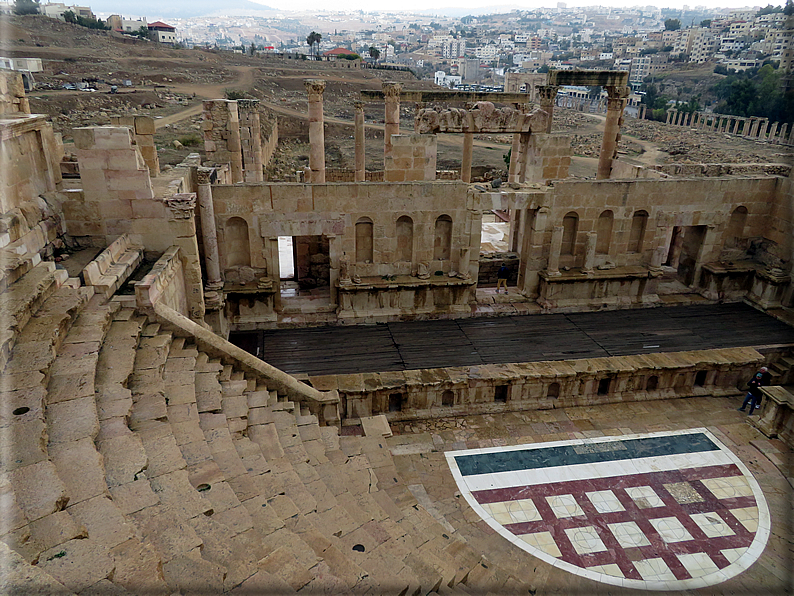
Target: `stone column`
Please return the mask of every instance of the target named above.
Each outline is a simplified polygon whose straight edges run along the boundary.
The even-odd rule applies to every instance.
[[[238,100],[238,108],[240,124],[240,132],[244,174],[245,182],[260,182],[264,181],[260,118],[258,110],[259,100],[253,99]]]
[[[215,168],[199,167],[197,171],[197,198],[199,205],[200,219],[204,253],[204,260],[207,280],[206,289],[212,291],[220,289],[223,284],[220,271],[219,255],[216,226],[211,186],[211,177]]]
[[[382,89],[384,94],[385,102],[384,149],[384,156],[391,155],[392,149],[392,144],[391,135],[399,134],[400,116],[400,94],[402,90],[402,84],[395,82],[382,82]]]
[[[513,135],[508,176],[508,182],[514,183],[518,183],[518,168],[520,148],[520,133],[514,133]],[[519,117],[520,120],[523,117]]]
[[[794,144],[794,125],[790,130],[787,142],[790,145]]]
[[[738,133],[739,125],[742,120],[743,119],[737,118],[734,120],[734,124],[731,131],[732,134],[736,134]]]
[[[538,88],[540,99],[540,108],[548,114],[546,133],[551,133],[552,128],[553,110],[555,99],[557,95],[558,87],[546,85],[547,86],[539,86]]]
[[[519,159],[517,164],[518,182],[526,182],[526,173],[528,164],[529,144],[531,133],[520,133],[520,144]]]
[[[365,126],[364,109],[365,103],[357,100],[354,104],[355,140],[355,182],[362,182],[366,180],[365,159]]]
[[[774,139],[777,132],[777,131],[779,124],[778,122],[777,122],[772,123],[772,124],[767,138],[768,142],[773,142]]]
[[[582,273],[593,273],[595,264],[596,247],[597,239],[597,232],[588,232],[586,235],[585,250],[584,261],[582,269]]]
[[[786,134],[788,131],[788,123],[784,122],[779,131],[777,135],[777,140],[774,142],[777,144],[783,143],[786,139]]]
[[[762,121],[759,132],[758,137],[762,139],[766,139],[766,135],[769,124],[769,120],[765,118]]]
[[[461,166],[461,180],[467,183],[471,182],[471,173],[473,149],[473,133],[464,132],[462,161]]]
[[[672,115],[674,111],[675,110],[668,110],[666,114],[666,120],[665,124],[669,125],[671,120]]]
[[[310,147],[309,164],[312,174],[310,183],[325,184],[324,128],[323,103],[323,93],[327,82],[319,79],[306,79],[304,83],[308,94],[309,136]]]
[[[617,154],[617,148],[620,137],[620,130],[623,120],[623,112],[629,92],[629,87],[623,86],[607,87],[608,103],[604,132],[598,166],[597,179],[609,179],[613,161]]]
[[[561,275],[559,271],[559,259],[561,251],[563,234],[564,228],[561,226],[555,226],[552,231],[547,268],[548,275],[553,276],[557,276]]]

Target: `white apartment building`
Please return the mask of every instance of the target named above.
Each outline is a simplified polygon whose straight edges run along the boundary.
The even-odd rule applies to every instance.
[[[692,42],[689,62],[702,63],[708,61],[714,54],[718,48],[719,40],[713,34],[710,29],[702,28],[694,29],[692,36]]]
[[[90,8],[91,7],[77,6],[71,6],[60,3],[50,3],[40,6],[40,13],[48,17],[64,20],[64,13],[70,11],[77,16],[90,19],[96,18]]]
[[[453,39],[444,42],[441,47],[441,54],[443,58],[456,58],[464,56],[466,51],[466,39]]]
[[[475,55],[477,58],[489,60],[494,58],[498,56],[500,52],[499,46],[492,44],[487,44],[489,45],[480,46],[475,49]]]

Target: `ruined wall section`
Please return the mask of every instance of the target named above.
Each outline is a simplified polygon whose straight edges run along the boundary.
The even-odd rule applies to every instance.
[[[269,270],[269,276],[276,279],[278,258],[276,241],[278,236],[331,236],[332,285],[342,256],[349,258],[359,277],[414,274],[418,263],[427,262],[431,272],[442,271],[446,273],[457,268],[461,250],[471,250],[471,273],[476,279],[477,255],[479,251],[481,216],[477,196],[468,194],[468,185],[460,182],[431,184],[411,183],[336,184],[316,185],[276,184],[232,186],[217,185],[212,188],[219,239],[221,270],[228,266],[228,250],[224,238],[231,219],[236,218],[246,221],[252,268]],[[373,232],[373,257],[371,262],[356,263],[356,222],[371,221]],[[450,258],[442,260],[434,259],[436,222],[441,215],[451,218]],[[410,217],[412,224],[412,260],[398,261],[397,218]]]
[[[606,211],[612,211],[613,221],[608,253],[596,255],[596,265],[610,260],[617,266],[647,265],[651,263],[654,250],[667,250],[673,226],[707,226],[703,252],[703,262],[718,260],[726,238],[726,230],[731,214],[738,206],[746,207],[748,214],[743,235],[748,238],[763,238],[767,234],[772,206],[776,200],[779,178],[768,177],[737,179],[636,180],[630,182],[610,181],[557,181],[552,192],[546,196],[549,209],[546,241],[550,241],[551,227],[562,225],[564,217],[571,212],[577,215],[578,221],[574,255],[561,255],[560,266],[580,267],[583,261],[587,232],[597,232],[599,216]],[[640,252],[634,252],[628,244],[633,215],[640,210],[649,214]]]

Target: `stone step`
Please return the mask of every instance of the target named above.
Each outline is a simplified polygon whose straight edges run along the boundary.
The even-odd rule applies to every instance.
[[[42,304],[57,288],[54,263],[44,262],[34,267],[21,278],[0,294],[0,310],[3,314],[2,326],[0,326],[0,371],[5,368],[17,337]]]

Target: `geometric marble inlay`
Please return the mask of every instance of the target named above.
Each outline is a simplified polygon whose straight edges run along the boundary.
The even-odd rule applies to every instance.
[[[768,508],[760,487],[744,464],[705,428],[682,431],[593,438],[446,452],[446,458],[461,494],[476,513],[499,534],[533,556],[566,571],[607,584],[634,589],[681,591],[695,590],[722,582],[746,570],[762,553],[771,530]]]

